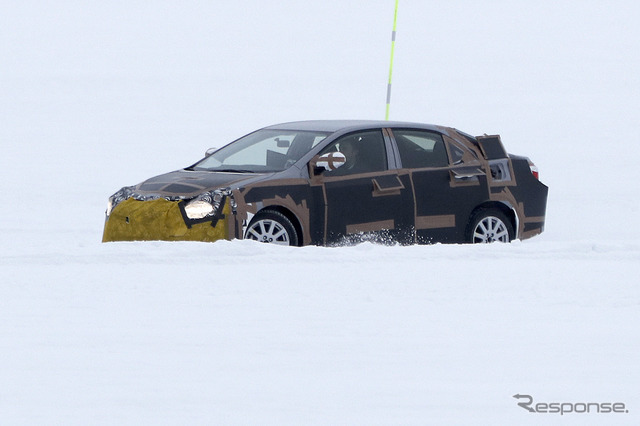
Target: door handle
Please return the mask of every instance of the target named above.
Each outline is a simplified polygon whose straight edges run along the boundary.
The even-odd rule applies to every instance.
[[[385,178],[382,184],[377,178],[372,179],[373,185],[373,190],[372,194],[374,197],[381,196],[400,195],[400,191],[405,188],[400,180],[397,176],[393,176],[391,179],[385,176]]]
[[[461,168],[457,168],[451,170],[453,176],[455,180],[466,180],[486,174],[480,168],[476,167],[463,167]]]

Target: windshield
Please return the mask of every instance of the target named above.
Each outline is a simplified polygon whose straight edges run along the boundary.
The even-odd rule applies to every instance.
[[[222,148],[194,165],[191,170],[239,172],[249,173],[274,172],[282,171],[289,167],[330,134],[326,132],[285,130],[263,129],[250,134]]]

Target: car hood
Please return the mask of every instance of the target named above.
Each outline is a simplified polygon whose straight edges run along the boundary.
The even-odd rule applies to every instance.
[[[145,196],[158,196],[169,199],[188,199],[199,195],[207,191],[232,187],[231,189],[262,180],[273,174],[239,173],[198,171],[179,170],[151,178],[135,186],[132,190],[136,193]]]

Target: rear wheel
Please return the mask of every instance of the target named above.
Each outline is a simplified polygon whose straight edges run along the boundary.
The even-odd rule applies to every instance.
[[[298,246],[298,236],[292,223],[286,216],[279,212],[272,210],[268,210],[259,213],[252,219],[245,233],[245,239],[249,239],[261,242],[282,245]]]
[[[479,210],[472,215],[467,232],[468,242],[476,243],[509,242],[514,239],[514,231],[512,223],[503,212],[497,209],[491,208],[485,208]]]

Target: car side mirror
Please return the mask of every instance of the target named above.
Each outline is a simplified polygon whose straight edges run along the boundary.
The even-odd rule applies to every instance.
[[[343,153],[339,152],[329,152],[317,157],[311,162],[314,170],[314,174],[319,174],[325,171],[332,171],[344,165],[346,161],[346,157]]]
[[[205,157],[207,157],[213,154],[217,149],[216,147],[212,147],[212,148],[207,149],[205,153]]]

